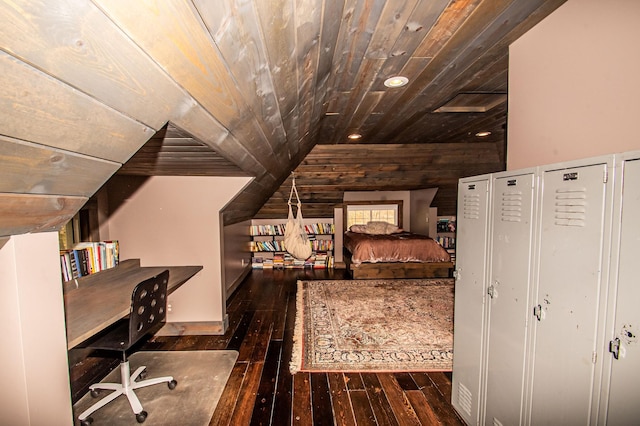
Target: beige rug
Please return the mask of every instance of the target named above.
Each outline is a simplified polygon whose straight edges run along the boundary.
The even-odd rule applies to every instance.
[[[214,350],[212,351],[177,351],[137,352],[130,356],[130,366],[132,373],[140,365],[147,365],[147,378],[171,375],[179,384],[171,391],[165,383],[135,390],[144,410],[149,413],[144,425],[187,425],[191,426],[208,425],[238,356],[238,352],[229,350]],[[134,425],[138,424],[126,397],[121,396],[92,414],[94,425]],[[77,416],[98,400],[86,394],[74,406],[74,414],[77,422]],[[118,366],[102,382],[120,382],[120,371]],[[100,398],[108,394],[104,389],[100,394]]]
[[[345,372],[452,371],[454,280],[449,278],[432,279],[366,280],[336,280],[298,281],[294,346],[290,369],[292,374],[301,371],[317,372],[322,371],[340,371]]]

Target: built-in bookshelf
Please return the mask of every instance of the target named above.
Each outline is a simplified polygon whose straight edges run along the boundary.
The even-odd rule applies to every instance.
[[[96,273],[117,266],[119,262],[119,246],[118,241],[102,241],[100,242],[89,242],[77,243],[70,249],[65,249],[60,251],[60,257],[62,276],[63,281],[67,281]]]
[[[304,224],[312,250],[312,255],[306,260],[297,259],[288,253],[284,244],[285,222],[278,221],[256,220],[252,221],[250,228],[251,241],[249,247],[252,254],[252,268],[256,269],[291,268],[334,268],[334,239],[335,229],[332,219],[304,219]]]
[[[445,248],[450,255],[453,263],[455,263],[456,235],[456,216],[438,216],[436,226],[436,236],[435,240],[444,248]]]

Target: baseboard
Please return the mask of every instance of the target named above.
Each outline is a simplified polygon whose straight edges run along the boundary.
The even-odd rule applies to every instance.
[[[154,335],[159,336],[175,336],[198,335],[224,335],[229,326],[229,320],[228,315],[226,315],[223,321],[184,322],[173,322],[167,323]]]

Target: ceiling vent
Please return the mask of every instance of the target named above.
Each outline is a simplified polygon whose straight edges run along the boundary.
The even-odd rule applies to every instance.
[[[507,101],[507,93],[460,93],[452,99],[434,111],[437,113],[457,113],[461,112],[470,113],[481,113],[486,112],[495,107]]]

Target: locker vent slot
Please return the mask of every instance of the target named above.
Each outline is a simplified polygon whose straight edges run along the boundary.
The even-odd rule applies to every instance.
[[[463,217],[466,219],[479,219],[480,215],[480,194],[465,194],[463,201]]]
[[[463,385],[459,383],[458,390],[458,398],[459,408],[463,410],[465,414],[470,417],[471,416],[472,402],[472,395],[469,389]]]
[[[586,188],[557,189],[555,193],[555,225],[562,226],[584,227],[586,224]]]
[[[494,418],[493,419],[493,426],[503,426],[503,425],[498,419]]]
[[[521,222],[522,218],[522,191],[514,191],[512,192],[506,192],[502,194],[501,211],[501,221],[506,222]]]

